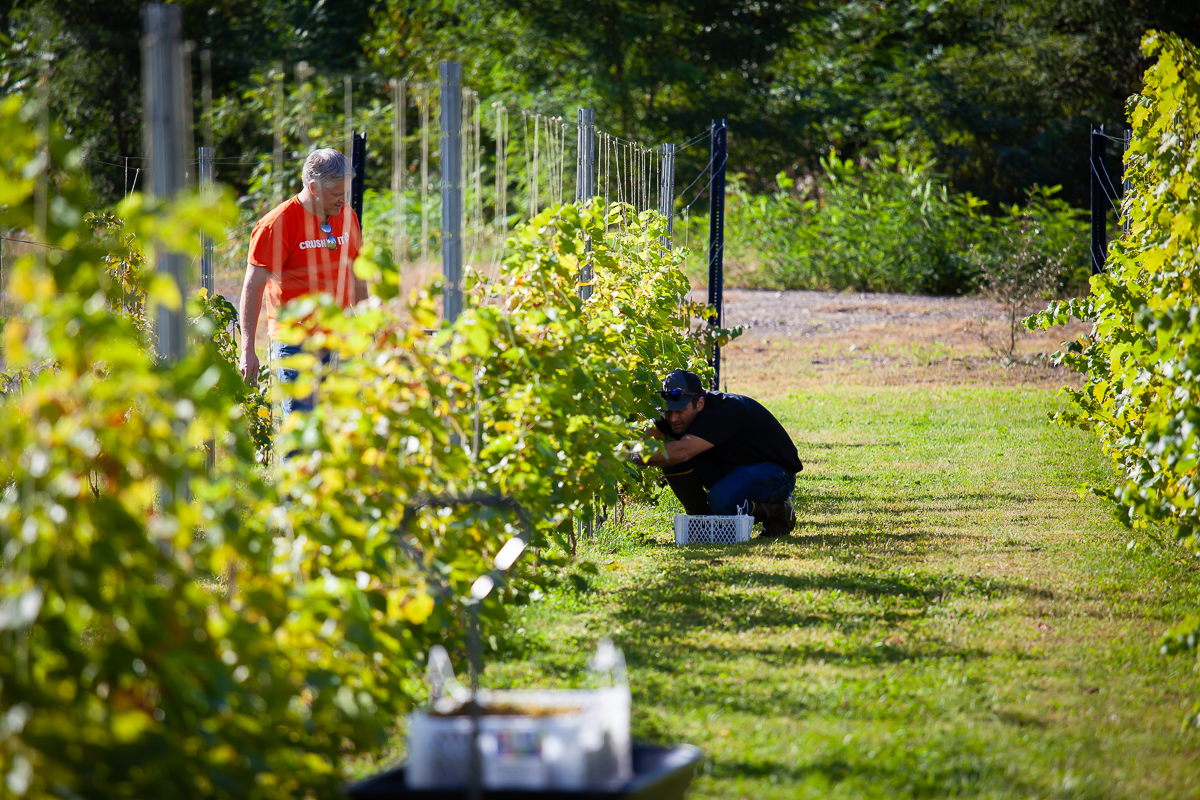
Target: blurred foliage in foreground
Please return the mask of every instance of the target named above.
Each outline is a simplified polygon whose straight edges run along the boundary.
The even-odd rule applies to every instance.
[[[1085,299],[1053,304],[1026,324],[1044,328],[1073,317],[1092,323],[1092,331],[1057,355],[1060,361],[1085,375],[1085,385],[1077,390],[1066,389],[1072,408],[1054,416],[1060,422],[1095,431],[1124,477],[1115,488],[1095,490],[1117,502],[1128,525],[1152,533],[1168,527],[1188,551],[1200,556],[1200,484],[1196,481],[1200,454],[1200,180],[1196,167],[1200,151],[1200,48],[1173,35],[1153,32],[1144,39],[1145,53],[1158,59],[1146,73],[1144,90],[1130,100],[1128,111],[1134,139],[1125,161],[1132,188],[1123,200],[1122,212],[1129,222],[1129,232],[1110,245],[1105,273],[1091,278],[1091,293]],[[1164,636],[1163,650],[1195,649],[1200,628],[1200,615],[1186,620]]]
[[[0,427],[0,797],[334,797],[342,791],[344,760],[379,750],[414,699],[421,660],[434,642],[461,650],[468,587],[522,522],[503,508],[469,505],[419,510],[431,496],[506,495],[525,509],[532,550],[483,606],[484,640],[498,646],[507,606],[526,601],[565,573],[573,523],[643,480],[624,455],[639,446],[638,421],[655,410],[656,376],[678,365],[705,372],[704,356],[717,330],[694,335],[678,256],[661,247],[662,220],[622,216],[621,235],[609,236],[605,209],[571,206],[541,215],[512,239],[499,285],[475,285],[480,304],[431,336],[435,309],[427,293],[399,315],[381,301],[398,293],[398,274],[378,247],[358,266],[376,282],[377,296],[348,311],[314,297],[289,309],[289,335],[340,353],[341,369],[321,376],[322,403],[312,415],[294,414],[283,427],[280,451],[290,455],[272,481],[262,466],[245,392],[224,333],[228,310],[204,299],[188,306],[193,335],[187,356],[171,364],[155,359],[145,314],[160,303],[183,311],[184,297],[133,252],[163,246],[197,252],[199,230],[218,238],[235,217],[228,196],[184,197],[166,206],[135,194],[117,209],[123,224],[83,213],[94,202],[79,167],[79,151],[59,135],[41,137],[38,108],[14,94],[0,105],[0,225],[36,233],[47,245],[19,259],[9,280],[18,308],[3,330],[8,371]],[[590,258],[596,273],[589,302],[577,298],[579,268]]]

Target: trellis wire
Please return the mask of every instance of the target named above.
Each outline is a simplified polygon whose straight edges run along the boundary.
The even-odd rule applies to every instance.
[[[348,162],[352,158],[353,148],[353,78],[348,75],[343,77],[345,142],[343,153]],[[345,283],[348,278],[344,262],[338,269],[338,285],[336,289],[336,296],[345,298],[348,288]],[[352,171],[348,169],[344,174],[343,185],[347,204],[352,194]],[[343,263],[348,256],[348,248],[339,248],[339,254]],[[280,237],[273,237],[278,241]]]
[[[507,204],[508,176],[507,172],[508,150],[508,112],[502,103],[496,101],[493,105],[496,117],[494,133],[494,140],[496,145],[494,217],[495,237],[492,264],[492,277],[502,257],[507,233]]]
[[[538,167],[539,157],[539,117],[535,115],[534,120],[533,158],[532,167],[532,192],[530,204],[530,219],[537,215],[539,207],[539,192],[540,176]]]
[[[472,133],[474,140],[474,194],[475,228],[477,240],[476,250],[481,261],[486,243],[486,230],[484,209],[483,154],[483,115],[481,99],[478,92],[472,92],[474,100],[472,127]]]
[[[283,200],[282,170],[283,148],[283,110],[284,102],[283,63],[278,63],[272,75],[273,85],[272,99],[274,130],[274,145],[272,155],[273,164],[272,169],[273,205],[278,206]]]
[[[280,73],[282,65],[278,63],[272,75],[273,84],[272,99],[273,122],[275,143],[272,155],[272,181],[273,203],[276,207],[282,200],[282,187],[280,182],[282,170],[281,122],[283,98],[282,94],[283,86]],[[283,240],[281,236],[271,236],[273,264],[280,265],[284,259],[282,250]],[[315,289],[310,274],[310,289]]]
[[[472,132],[474,139],[474,192],[475,228],[477,240],[476,251],[482,254],[485,242],[483,175],[482,130],[483,125],[481,101],[478,92],[472,92],[474,100]]]
[[[211,68],[211,51],[206,49],[200,52],[201,72],[201,94],[202,124],[204,132],[204,145],[211,150],[214,146],[213,140],[212,117],[212,91]]]
[[[481,113],[479,93],[464,87],[462,111],[462,163],[467,172],[463,185],[463,191],[467,202],[463,204],[465,221],[465,237],[469,244],[466,263],[473,263],[484,250],[484,240],[481,141]]]
[[[422,268],[428,264],[429,246],[429,215],[428,211],[429,185],[429,115],[430,93],[427,86],[422,85],[419,91],[418,98],[421,132],[421,182],[420,191],[421,213],[421,242],[420,251]]]
[[[312,146],[309,136],[309,130],[311,126],[309,111],[312,99],[312,89],[306,81],[316,73],[315,69],[311,68],[307,61],[299,61],[295,67],[295,78],[300,99],[299,107],[300,111],[298,123],[299,134],[303,149],[306,154],[312,150]]]
[[[464,171],[463,231],[471,261],[498,264],[508,233],[513,172],[511,162],[526,154],[515,188],[519,198],[514,211],[526,211],[530,219],[547,206],[561,204],[567,196],[568,172],[576,172],[576,164],[567,164],[568,132],[575,125],[562,117],[523,111],[523,145],[513,152],[508,107],[494,102],[494,120],[484,121],[479,93],[464,89],[462,154]],[[431,262],[431,171],[438,154],[429,152],[431,87],[404,79],[321,71],[324,76],[342,79],[344,152],[349,155],[353,150],[355,82],[386,84],[392,105],[391,248],[396,265],[409,266],[418,249],[423,266]],[[268,100],[272,108],[273,144],[271,154],[213,157],[216,165],[252,165],[270,161],[272,201],[280,203],[289,182],[283,172],[289,162],[302,161],[308,154],[287,152],[293,137],[304,152],[320,144],[309,137],[317,104],[311,78],[317,71],[300,60],[285,75],[283,62],[271,63]],[[595,147],[598,164],[595,194],[603,199],[606,209],[616,201],[636,214],[662,207],[662,174],[665,162],[660,150],[602,131],[596,131]],[[420,201],[421,227],[419,249],[409,227],[410,193],[408,147],[410,137],[420,141]],[[202,125],[206,144],[211,141],[213,120],[211,74],[213,51],[200,51]],[[141,166],[135,166],[129,157],[115,156],[121,163],[95,160],[126,172],[124,192],[130,194],[139,183]],[[614,233],[624,232],[630,220],[625,212],[613,216]],[[485,164],[485,136],[495,144],[494,163]],[[409,130],[409,104],[416,106],[419,132]],[[703,140],[705,133],[686,140],[676,152]],[[484,182],[491,177],[494,183],[485,197]],[[294,74],[295,90],[286,86]]]
[[[407,168],[405,144],[407,116],[407,81],[403,79],[393,79],[391,83],[393,95],[392,197],[393,213],[393,260],[401,271],[408,261],[406,193],[404,183]]]

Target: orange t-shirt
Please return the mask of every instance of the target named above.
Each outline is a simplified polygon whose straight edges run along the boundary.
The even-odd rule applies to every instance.
[[[257,224],[251,235],[248,258],[249,264],[270,270],[273,276],[265,291],[268,320],[268,333],[273,339],[277,323],[279,308],[285,303],[301,295],[327,293],[344,306],[349,306],[353,294],[354,278],[352,268],[361,248],[361,231],[356,215],[347,202],[340,214],[327,218],[332,230],[327,234],[321,230],[321,220],[305,208],[295,196],[268,212]],[[337,249],[329,248],[327,242],[330,237],[336,237]]]

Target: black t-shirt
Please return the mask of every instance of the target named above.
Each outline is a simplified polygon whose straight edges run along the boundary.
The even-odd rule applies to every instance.
[[[779,421],[763,406],[751,398],[739,395],[708,391],[705,395],[705,406],[697,415],[692,426],[684,435],[692,435],[711,443],[713,447],[697,456],[697,459],[711,460],[725,465],[742,466],[763,463],[773,463],[792,473],[799,473],[803,469],[795,446]],[[670,440],[678,439],[665,420],[661,417],[654,425]]]

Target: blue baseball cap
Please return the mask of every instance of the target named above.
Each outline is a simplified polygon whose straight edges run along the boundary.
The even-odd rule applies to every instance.
[[[680,410],[686,407],[696,398],[704,395],[703,385],[697,375],[689,371],[677,368],[664,378],[662,382],[662,387],[659,393],[665,402],[666,410],[673,411]]]

